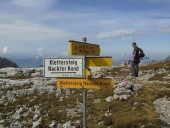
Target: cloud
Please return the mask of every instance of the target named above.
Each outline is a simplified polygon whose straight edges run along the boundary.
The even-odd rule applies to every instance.
[[[144,12],[140,14],[138,13],[130,14],[118,12],[117,13],[113,12],[113,13],[109,12],[108,16],[103,12],[100,14],[95,12],[83,12],[77,11],[79,12],[55,11],[48,11],[44,13],[40,13],[35,15],[29,15],[21,14],[19,15],[12,12],[12,14],[8,14],[0,13],[1,18],[0,25],[0,36],[11,41],[11,42],[16,41],[24,42],[25,41],[36,41],[49,40],[47,39],[54,40],[62,40],[67,38],[69,39],[73,37],[78,37],[84,34],[88,36],[93,35],[99,33],[96,37],[100,39],[103,38],[114,38],[129,39],[133,33],[132,29],[138,29],[142,28],[147,30],[150,26],[151,27],[155,28],[155,26],[160,27],[164,26],[169,27],[170,25],[169,19],[158,18],[156,21],[154,17],[163,15],[167,16],[167,14],[157,13],[154,14],[149,12]],[[28,1],[28,5],[33,7],[37,5],[40,0],[29,0],[10,0],[19,6],[24,6]],[[49,4],[53,2],[48,3],[47,0],[42,0],[42,3],[47,3]],[[112,31],[111,28],[117,29],[116,31]],[[92,18],[89,20],[84,20],[90,17]],[[107,32],[100,32],[104,30]],[[101,15],[105,15],[102,18]],[[123,27],[125,29],[119,29]],[[71,24],[66,24],[69,22]],[[57,1],[53,0],[51,1]],[[133,23],[132,21],[133,18]]]
[[[15,23],[16,22],[10,23],[0,23],[0,36],[3,38],[7,38],[9,40],[15,40],[24,42],[22,41],[26,40],[36,40],[53,39],[62,39],[74,35],[73,33],[69,33],[69,32],[62,29],[54,28],[39,24],[31,23],[24,21],[19,22]]]
[[[145,2],[158,3],[166,3],[164,4],[170,3],[170,1],[168,0],[143,0],[143,2],[147,3]],[[126,1],[139,2],[139,0],[123,0]]]
[[[116,25],[118,23],[117,20],[109,19],[105,19],[100,21],[101,25]]]
[[[100,39],[111,38],[118,38],[123,39],[132,38],[130,37],[134,35],[138,33],[134,30],[132,29],[120,29],[118,30],[117,30],[109,32],[100,32],[99,35],[98,33],[96,37]]]
[[[36,8],[46,8],[50,6],[55,2],[57,1],[55,0],[10,0],[11,4],[13,4],[17,6],[23,7]]]
[[[8,47],[6,45],[3,49],[2,53],[9,53],[10,52]]]
[[[155,3],[170,3],[170,1],[168,0],[147,0],[147,1]]]
[[[37,49],[38,54],[41,58],[44,54],[44,49],[40,47],[38,48]]]

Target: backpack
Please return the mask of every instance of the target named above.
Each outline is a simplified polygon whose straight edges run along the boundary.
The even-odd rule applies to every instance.
[[[145,55],[142,49],[140,47],[139,50],[139,57],[141,58],[145,57]]]

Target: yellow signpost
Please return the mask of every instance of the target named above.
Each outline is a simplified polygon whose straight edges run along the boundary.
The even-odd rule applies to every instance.
[[[85,79],[68,79],[61,78],[57,79],[57,88],[83,88],[98,89],[106,89],[113,88],[113,84],[111,79],[104,79],[92,78],[91,80]]]
[[[88,68],[86,70],[86,79],[89,80],[91,79],[91,70],[92,69]]]
[[[87,56],[85,55],[90,56],[99,56],[100,52],[100,46],[99,45],[87,43],[81,42],[71,40],[69,41],[70,43],[70,55],[82,55]]]
[[[86,66],[111,66],[112,64],[112,57],[87,57],[86,60]]]
[[[113,88],[114,82],[113,84],[112,79],[108,79],[104,78],[101,79],[97,78],[91,78],[91,71],[89,67],[92,66],[111,66],[112,64],[112,58],[110,57],[85,57],[88,56],[99,56],[100,54],[100,46],[95,44],[86,43],[86,38],[84,38],[84,42],[75,41],[71,40],[69,41],[70,45],[70,55],[82,55],[84,56],[85,64],[85,78],[76,79],[74,78],[59,78],[56,80],[56,84],[57,88],[82,88],[83,90],[83,128],[87,128],[86,119],[86,100],[87,94],[86,89],[106,89]],[[65,71],[65,72],[63,71],[63,73],[69,73]],[[53,64],[51,60],[50,62]],[[77,75],[72,75],[75,76]],[[56,66],[55,64],[54,66]],[[69,64],[68,66],[70,66]],[[67,63],[66,64],[67,66]],[[83,72],[83,69],[82,70]]]

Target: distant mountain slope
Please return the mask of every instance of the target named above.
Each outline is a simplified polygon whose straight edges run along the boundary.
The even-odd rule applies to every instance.
[[[43,63],[43,58],[37,58],[39,59],[33,58],[18,58],[20,59],[16,58],[11,58],[12,61],[16,63],[17,63],[17,65],[21,68],[31,68],[42,67]]]
[[[18,65],[10,60],[9,60],[5,58],[1,58],[0,56],[0,68],[12,67],[17,68],[18,66]]]
[[[166,60],[170,60],[170,55],[165,59]]]

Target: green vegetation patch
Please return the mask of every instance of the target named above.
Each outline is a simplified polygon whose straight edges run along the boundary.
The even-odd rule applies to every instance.
[[[170,61],[166,61],[164,62],[157,63],[153,64],[150,64],[146,66],[140,66],[140,70],[148,70],[155,69],[164,68],[169,71],[170,71]]]
[[[162,77],[168,76],[168,73],[164,73],[160,74],[156,74],[148,80],[150,81],[159,80],[160,81],[164,81],[166,80]],[[166,81],[170,81],[168,78]]]
[[[170,90],[166,90],[167,85],[154,84],[152,85],[149,84],[144,86],[143,90],[137,93],[135,93],[126,101],[113,100],[112,102],[108,103],[104,100],[106,97],[110,96],[110,90],[100,91],[102,90],[96,90],[94,93],[94,98],[99,98],[103,99],[102,103],[100,103],[96,104],[92,103],[91,107],[88,107],[89,112],[88,114],[92,118],[89,118],[88,122],[88,126],[92,128],[94,127],[97,128],[107,128],[108,126],[103,126],[95,125],[102,121],[106,120],[107,117],[103,114],[109,109],[112,114],[109,117],[108,122],[110,122],[110,127],[113,128],[140,128],[144,126],[148,128],[150,127],[157,128],[162,127],[160,126],[164,124],[163,123],[159,118],[159,113],[156,113],[155,110],[153,103],[157,98],[161,98],[165,96],[169,96],[170,98]],[[134,104],[135,102],[139,103],[135,106]],[[91,98],[91,102],[93,101]]]
[[[111,69],[111,75],[114,76],[125,76],[125,77],[129,75],[131,71],[130,72],[131,68],[129,67],[130,68],[120,67],[115,67]]]

